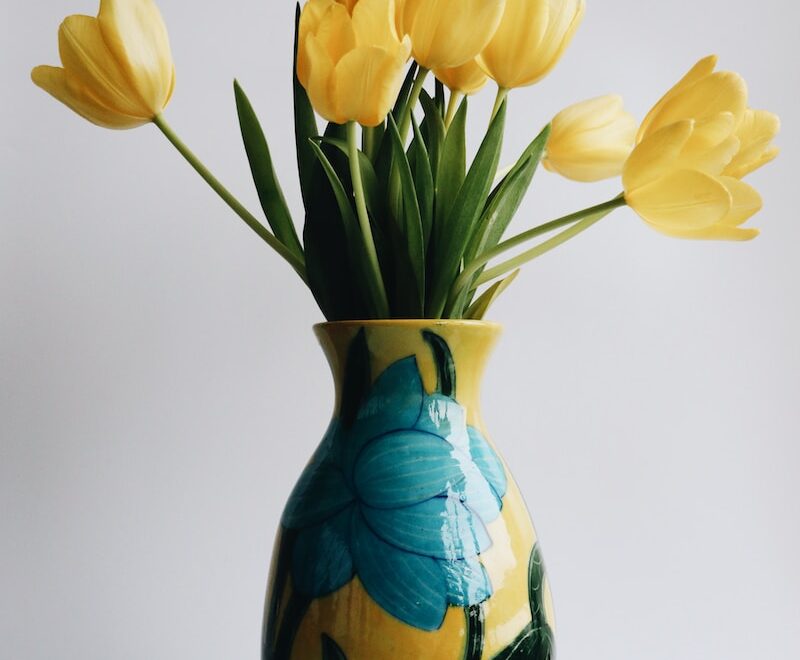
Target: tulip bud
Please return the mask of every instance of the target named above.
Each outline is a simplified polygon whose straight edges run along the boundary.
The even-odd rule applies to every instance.
[[[739,151],[725,169],[724,174],[737,178],[743,177],[775,159],[779,153],[779,148],[772,145],[773,140],[780,130],[780,119],[775,115],[766,111],[748,109],[735,134],[740,142]]]
[[[543,165],[548,169],[574,181],[591,182],[614,177],[621,174],[624,163],[632,151],[638,126],[634,117],[625,111],[622,97],[609,95],[578,103],[559,112],[553,120]]]
[[[428,0],[399,0],[398,21],[403,33],[411,37],[413,58],[424,68],[436,70],[461,66],[476,57],[491,39],[501,20],[506,0],[439,0],[435,3]]]
[[[66,18],[59,29],[59,50],[63,67],[39,66],[32,70],[33,82],[89,121],[103,127],[118,129],[130,129],[147,123],[163,112],[171,97],[175,81],[174,67],[166,28],[157,6],[152,0],[102,0],[97,18],[75,14]]]
[[[585,10],[585,0],[507,0],[505,10],[500,24],[492,39],[481,53],[477,62],[504,89],[518,88],[534,84],[546,76],[556,65],[564,53],[582,20]]]
[[[488,80],[488,76],[484,72],[478,65],[474,59],[458,67],[439,69],[434,71],[435,77],[439,80],[453,92],[465,95],[471,95],[476,93],[482,89]]]
[[[411,48],[409,39],[399,40],[395,26],[395,0],[363,0],[353,3],[352,16],[346,5],[332,0],[310,0],[303,9],[300,22],[297,70],[299,80],[308,93],[311,102],[317,112],[329,121],[340,124],[355,121],[365,126],[377,126],[384,120],[398,96]]]

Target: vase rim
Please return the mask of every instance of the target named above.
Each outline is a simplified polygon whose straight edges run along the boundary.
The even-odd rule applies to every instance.
[[[503,330],[503,325],[497,322],[483,320],[461,319],[373,319],[371,320],[348,320],[317,323],[312,327],[316,330],[331,328],[366,327],[397,327],[420,328],[424,327],[473,328],[482,328],[491,329],[498,332]]]

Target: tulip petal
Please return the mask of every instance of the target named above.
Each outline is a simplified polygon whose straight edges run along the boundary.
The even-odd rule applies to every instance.
[[[715,55],[711,55],[702,59],[692,67],[688,73],[674,86],[665,94],[647,115],[640,128],[637,137],[637,142],[642,141],[646,135],[655,131],[651,127],[654,119],[660,114],[662,109],[666,103],[683,90],[693,85],[714,72],[718,62],[718,57]]]
[[[437,78],[452,91],[466,95],[471,95],[476,93],[482,89],[488,81],[488,77],[481,67],[477,63],[474,59],[458,67],[437,69],[434,73]]]
[[[743,120],[736,133],[741,142],[741,149],[725,170],[726,175],[741,178],[761,167],[775,158],[779,152],[778,148],[770,145],[780,130],[780,120],[778,116],[766,111],[748,109]]]
[[[732,207],[731,195],[723,184],[714,177],[693,170],[679,170],[667,174],[654,182],[625,194],[627,203],[647,222],[665,233],[669,233],[673,230],[693,230],[704,229],[720,223],[728,214]]]
[[[649,136],[634,149],[623,168],[623,183],[626,191],[631,192],[638,188],[657,180],[674,167],[680,155],[690,138],[694,129],[694,122],[690,120],[685,120],[664,128]]]
[[[738,227],[758,212],[763,208],[763,201],[757,190],[748,184],[732,177],[721,177],[720,180],[725,186],[730,194],[732,199],[732,206],[729,213],[722,222],[723,225],[730,227]]]
[[[304,84],[311,102],[317,113],[327,120],[337,123],[344,123],[344,119],[337,114],[334,98],[335,83],[334,74],[334,63],[324,46],[316,36],[310,35],[305,43],[306,60],[308,64],[307,80]]]
[[[140,126],[150,121],[137,117],[126,116],[105,106],[77,83],[71,80],[64,69],[50,66],[36,66],[30,75],[34,83],[70,108],[85,119],[101,127],[113,129],[128,129]]]
[[[62,63],[70,78],[80,82],[84,88],[91,89],[94,95],[104,106],[122,114],[149,120],[153,116],[143,104],[136,91],[132,89],[126,75],[117,63],[103,38],[97,19],[89,16],[74,15],[66,18],[59,29],[59,50]]]
[[[357,46],[374,46],[389,50],[395,48],[399,40],[395,24],[395,5],[394,0],[359,0],[352,9],[352,23]]]
[[[324,15],[314,35],[319,43],[327,53],[330,59],[335,65],[349,52],[356,47],[356,37],[351,18],[346,8],[342,5],[334,3],[328,9]]]
[[[153,0],[101,0],[98,21],[105,41],[129,79],[132,89],[136,89],[145,107],[154,115],[161,113],[169,101],[171,92],[174,87],[174,68],[167,31],[161,15]]]

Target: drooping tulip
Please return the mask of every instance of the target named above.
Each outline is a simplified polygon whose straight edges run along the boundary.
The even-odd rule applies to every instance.
[[[92,123],[108,128],[127,129],[146,124],[162,113],[171,98],[174,87],[175,75],[167,31],[158,8],[152,0],[101,0],[97,18],[75,14],[66,18],[59,29],[59,49],[62,67],[38,66],[31,73],[33,82]]]
[[[598,181],[620,175],[624,164],[633,148],[638,125],[634,117],[624,110],[623,98],[615,95],[609,95],[574,104],[558,113],[551,123],[551,133],[547,145],[543,165],[549,170],[576,181],[587,182]]]
[[[453,92],[465,95],[471,95],[476,93],[484,87],[488,80],[486,73],[479,66],[474,59],[458,67],[438,69],[434,71],[435,77],[439,80]]]
[[[354,121],[366,126],[377,126],[385,119],[398,95],[411,48],[409,38],[399,39],[395,25],[395,0],[360,0],[354,4],[351,15],[346,5],[332,0],[310,0],[304,7],[300,21],[297,70],[299,80],[307,91],[311,102],[317,112],[327,120],[341,124]]]
[[[582,20],[585,10],[585,0],[507,0],[504,14],[497,30],[478,58],[479,65],[505,90],[532,85],[546,76],[556,65],[569,45]]]
[[[427,0],[398,0],[398,23],[400,30],[411,37],[413,57],[422,67],[433,70],[458,67],[474,59],[487,44],[494,34],[500,22],[507,0],[438,0],[434,2]]]

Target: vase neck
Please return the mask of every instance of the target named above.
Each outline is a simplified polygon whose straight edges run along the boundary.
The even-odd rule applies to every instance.
[[[351,400],[359,397],[358,390],[368,388],[381,379],[383,389],[407,386],[396,377],[404,363],[410,373],[418,372],[425,392],[429,394],[439,393],[457,400],[467,411],[472,422],[478,423],[480,415],[480,385],[487,362],[501,331],[499,325],[482,322],[444,321],[370,321],[321,324],[314,329],[330,365],[336,389],[336,416],[346,416],[348,406],[354,405]]]

